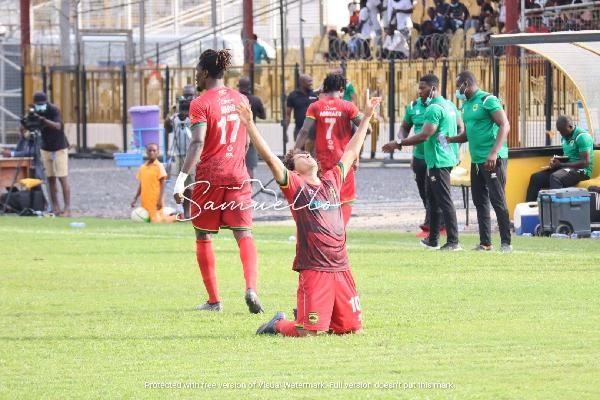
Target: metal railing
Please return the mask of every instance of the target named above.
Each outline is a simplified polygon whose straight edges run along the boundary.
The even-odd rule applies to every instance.
[[[30,75],[33,88],[47,90],[51,100],[59,106],[65,122],[81,125],[78,145],[85,149],[85,124],[120,124],[126,127],[128,117],[126,113],[127,107],[150,104],[159,105],[165,117],[174,105],[184,86],[194,84],[195,67],[183,67],[135,68],[124,66],[120,68],[45,68]],[[304,72],[312,76],[317,88],[329,72],[342,66],[348,79],[357,90],[359,109],[364,103],[368,93],[383,96],[381,122],[394,131],[404,114],[404,107],[417,97],[417,87],[420,77],[428,73],[435,73],[441,79],[441,94],[458,104],[454,96],[456,75],[466,68],[474,73],[483,89],[493,92],[493,66],[492,57],[473,58],[448,58],[409,60],[366,60],[330,63],[306,64]],[[548,66],[543,59],[535,55],[527,55],[526,70],[526,97],[527,139],[521,146],[542,145],[548,143],[547,120],[554,121],[559,114],[568,114],[577,119],[577,93],[571,82],[560,70]],[[281,97],[281,66],[275,63],[256,65],[254,76],[254,93],[262,99],[266,109],[267,121],[278,123],[282,120]],[[295,88],[300,70],[298,64],[285,66],[284,71],[287,94]],[[497,91],[500,98],[506,98],[505,57],[498,57],[499,78]],[[225,76],[227,86],[235,87],[243,72],[241,67],[232,67]],[[549,73],[553,84],[549,93],[546,82]],[[381,133],[387,136],[394,132]]]

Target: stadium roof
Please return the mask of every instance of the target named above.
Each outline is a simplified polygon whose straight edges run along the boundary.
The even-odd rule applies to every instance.
[[[590,31],[520,34],[492,35],[490,41],[491,46],[499,46],[516,45],[541,55],[565,73],[572,81],[579,92],[586,113],[589,131],[597,131],[600,127],[600,31]]]

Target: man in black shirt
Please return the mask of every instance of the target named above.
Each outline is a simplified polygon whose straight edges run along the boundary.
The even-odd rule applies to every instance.
[[[68,171],[68,150],[69,144],[65,135],[59,109],[54,105],[48,102],[45,92],[36,92],[33,97],[35,113],[40,117],[41,129],[41,156],[45,172],[48,180],[53,211],[56,215],[70,217],[70,190],[67,179]],[[58,200],[58,191],[57,178],[60,182],[62,187],[64,207],[61,212]]]
[[[256,118],[266,119],[266,114],[264,106],[260,98],[250,93],[251,83],[250,79],[247,77],[243,77],[239,79],[238,87],[240,92],[248,98],[252,112],[254,122],[256,122]],[[252,142],[250,140],[246,156],[246,165],[250,178],[254,179],[254,169],[256,168],[258,161],[258,156],[255,148]]]
[[[296,141],[298,133],[303,125],[307,109],[308,109],[309,105],[318,99],[318,94],[313,91],[313,79],[308,75],[304,74],[299,77],[299,88],[290,93],[287,98],[287,103],[286,118],[284,123],[286,133],[289,125],[292,111],[294,112],[294,121],[295,123],[293,140]]]

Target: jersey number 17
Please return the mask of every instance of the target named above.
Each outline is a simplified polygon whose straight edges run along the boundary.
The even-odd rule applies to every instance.
[[[240,123],[239,114],[229,114],[225,116],[222,116],[217,125],[221,131],[220,144],[227,144],[227,127],[233,127],[230,131],[230,138],[229,143],[233,143],[236,141]],[[229,123],[233,121],[233,124]]]

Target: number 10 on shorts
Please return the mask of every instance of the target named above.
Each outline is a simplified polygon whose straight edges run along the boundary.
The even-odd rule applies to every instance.
[[[361,309],[358,296],[353,296],[355,297],[350,298],[349,303],[351,304],[352,310],[355,314],[355,312],[360,312],[361,310]]]

